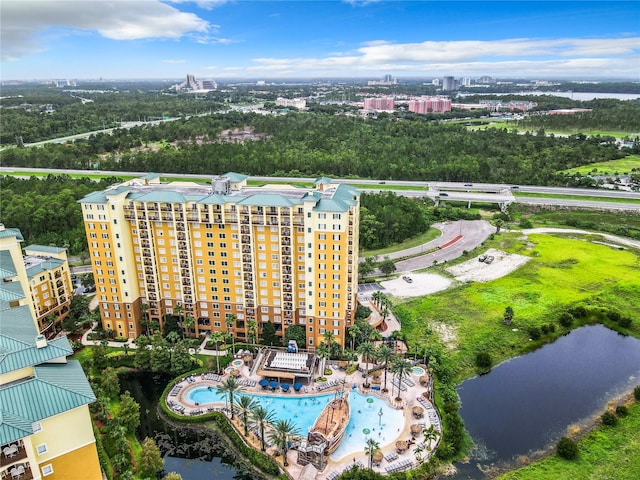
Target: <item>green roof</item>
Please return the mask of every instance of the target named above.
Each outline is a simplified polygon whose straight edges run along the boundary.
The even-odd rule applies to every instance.
[[[6,228],[2,230],[0,230],[0,238],[8,238],[15,237],[20,241],[24,241],[24,239],[19,229],[15,228]]]
[[[34,367],[34,377],[4,385],[0,389],[0,444],[7,444],[33,434],[32,423],[39,421],[91,403],[95,400],[95,396],[85,376],[81,366],[76,360],[66,363],[42,365]]]
[[[224,205],[227,201],[225,197],[219,194],[211,194],[213,195],[204,196],[197,200],[197,203],[202,204]]]
[[[154,190],[147,193],[133,195],[128,198],[141,202],[164,203],[182,203],[186,202],[185,196],[181,193],[176,191],[164,190]]]
[[[59,267],[64,264],[64,260],[54,258],[50,258],[26,269],[29,280],[38,275],[43,272]]]
[[[315,185],[322,184],[327,184],[331,183],[332,179],[328,177],[317,177],[314,182]]]
[[[20,282],[17,281],[13,282],[0,282],[0,301],[10,302],[10,301],[23,299],[25,296]]]
[[[87,195],[78,201],[78,203],[107,203],[108,201],[106,195],[104,191],[97,191]]]
[[[47,341],[47,346],[40,348],[35,347],[35,342],[38,332],[29,311],[28,307],[24,306],[1,311],[2,319],[0,323],[0,375],[13,371],[71,355],[73,351],[66,337]],[[24,310],[29,314],[27,319]],[[14,310],[17,315],[14,317]]]
[[[31,250],[49,253],[58,254],[63,252],[67,250],[66,248],[63,248],[51,246],[38,245],[34,244],[35,245],[30,245],[26,247],[24,247],[24,250]]]
[[[249,177],[246,175],[241,174],[232,172],[228,172],[222,176],[227,177],[228,177],[232,183],[238,183],[243,181]]]
[[[0,278],[16,277],[17,271],[11,255],[8,250],[0,250]]]
[[[266,194],[255,194],[238,201],[237,205],[258,206],[289,207],[295,204],[289,199],[281,195],[277,194]]]

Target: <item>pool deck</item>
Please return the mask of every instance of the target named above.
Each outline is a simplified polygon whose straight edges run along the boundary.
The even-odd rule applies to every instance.
[[[403,410],[404,424],[399,426],[393,439],[387,440],[381,450],[385,458],[378,464],[373,466],[374,471],[384,474],[415,468],[420,464],[413,451],[417,445],[427,446],[429,442],[424,440],[422,433],[412,435],[411,426],[418,424],[428,429],[433,424],[441,432],[441,421],[436,409],[424,395],[426,387],[420,385],[419,375],[413,374],[403,380],[400,393],[401,399],[398,403],[395,399],[399,386],[391,384],[394,377],[389,373],[387,384],[389,390],[386,394],[380,390],[364,389],[364,375],[358,371],[348,374],[334,366],[332,375],[326,376],[327,383],[332,382],[337,385],[323,388],[324,382],[303,387],[299,392],[264,389],[258,383],[263,377],[256,375],[251,376],[249,366],[236,363],[228,366],[222,376],[211,373],[187,377],[175,385],[165,400],[171,409],[183,415],[197,415],[216,410],[229,414],[224,402],[201,405],[197,405],[187,399],[190,390],[201,387],[217,388],[221,382],[228,378],[233,367],[239,370],[238,382],[245,385],[240,392],[266,396],[310,396],[330,393],[334,392],[344,384],[346,388],[354,388],[363,395],[373,395],[386,400],[391,407]],[[336,461],[329,457],[326,467],[314,477],[318,480],[332,480],[345,470],[355,465],[367,467],[369,462],[368,456],[364,453],[365,447],[364,442],[361,451],[344,457]],[[304,466],[297,463],[298,452],[290,449],[287,456],[288,464],[286,470],[291,478],[298,479]],[[260,449],[260,440],[254,432],[250,432],[248,437],[244,437],[244,427],[237,414],[233,423],[238,431],[253,448]],[[401,440],[408,442],[408,449],[402,452],[396,450],[396,442]],[[421,418],[414,417],[413,410],[415,406],[421,407],[424,412]],[[427,460],[432,452],[425,448],[422,454],[422,461]],[[275,447],[268,446],[266,454],[275,455]],[[441,438],[439,434],[437,439],[430,444],[433,450]],[[278,455],[275,459],[282,468],[282,457]],[[380,378],[384,383],[384,373]]]

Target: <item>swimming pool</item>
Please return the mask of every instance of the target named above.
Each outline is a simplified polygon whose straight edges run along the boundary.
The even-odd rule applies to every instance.
[[[344,439],[331,457],[335,461],[347,455],[364,452],[365,443],[368,438],[373,438],[378,441],[381,447],[393,443],[404,425],[403,411],[394,409],[388,405],[385,400],[372,396],[363,395],[355,391],[351,391],[349,395],[349,401],[351,413]],[[276,419],[288,419],[295,423],[299,430],[300,434],[305,436],[329,401],[335,397],[332,393],[314,396],[304,395],[270,396],[247,393],[236,394],[250,396],[268,410],[273,411]],[[187,392],[185,399],[193,404],[224,403],[227,399],[226,395],[218,394],[216,389],[209,390],[205,387],[197,387]],[[382,417],[378,415],[382,410]]]
[[[425,375],[426,371],[421,367],[414,367],[413,370],[412,369],[414,375],[420,376]]]

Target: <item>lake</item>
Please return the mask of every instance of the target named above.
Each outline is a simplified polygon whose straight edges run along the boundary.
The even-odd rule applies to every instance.
[[[634,100],[640,98],[640,94],[617,93],[595,92],[581,92],[559,91],[523,91],[525,92],[501,93],[484,93],[480,94],[476,93],[460,93],[459,96],[464,97],[474,95],[491,95],[495,96],[516,95],[538,96],[545,95],[568,98],[580,101],[588,101],[596,99],[607,99],[630,100]]]
[[[458,472],[456,479],[486,479],[478,464],[484,469],[511,463],[517,456],[529,454],[553,444],[566,433],[568,426],[586,421],[605,408],[608,401],[640,384],[640,340],[621,335],[601,325],[583,326],[533,352],[506,362],[494,368],[490,373],[464,381],[457,389],[461,399],[460,414],[477,447],[471,454],[469,464],[457,464]]]

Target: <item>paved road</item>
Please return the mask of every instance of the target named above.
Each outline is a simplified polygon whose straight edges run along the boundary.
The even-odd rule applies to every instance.
[[[610,198],[640,199],[640,192],[632,192],[617,190],[604,190],[532,186],[520,186],[518,191],[523,192]],[[573,207],[579,206],[583,207],[619,210],[627,210],[640,211],[640,204],[628,203],[620,203],[565,199],[557,198],[530,198],[524,196],[515,198],[515,202],[537,205],[549,205]],[[410,186],[416,187],[416,190],[372,189],[367,189],[368,192],[391,191],[399,195],[415,198],[426,197],[430,185],[436,185],[442,188],[451,185],[459,189],[464,187],[463,183],[438,183],[406,181],[392,181],[390,186],[406,187]],[[118,176],[141,176],[148,172],[141,172],[99,171],[71,169],[47,169],[12,167],[0,166],[0,172],[40,172],[44,175],[49,174],[66,174],[89,175],[100,173]],[[306,177],[273,177],[249,176],[251,180],[263,181],[312,183],[315,179]],[[375,180],[333,179],[333,182],[338,183],[357,185],[378,185],[384,182]],[[169,173],[160,175],[178,178],[195,178],[210,182],[211,175]],[[486,184],[473,184],[486,189],[501,189],[510,188],[510,185]]]

